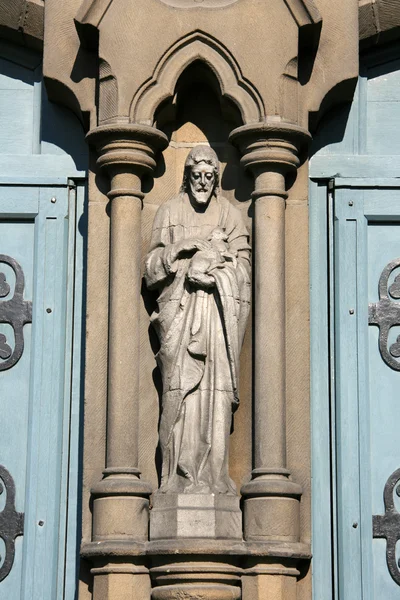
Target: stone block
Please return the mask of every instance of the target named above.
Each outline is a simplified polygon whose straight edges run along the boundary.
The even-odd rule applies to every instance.
[[[112,496],[108,497],[97,498],[94,500],[93,523],[93,541],[118,540],[138,540],[143,541],[147,540],[148,534],[148,507],[149,503],[148,499],[138,496]]]
[[[246,498],[244,512],[244,523],[245,539],[248,540],[268,542],[297,542],[299,538],[299,503],[297,499],[286,497],[258,497],[260,498]]]
[[[250,576],[246,575],[242,579],[242,600],[296,600],[296,579],[293,577],[282,576],[275,574],[254,574]]]
[[[153,497],[153,506],[150,516],[150,540],[189,538],[229,539],[242,540],[242,517],[239,505],[239,497],[231,495],[199,494],[170,494],[156,493]]]
[[[92,573],[94,577],[94,597],[103,600],[113,600],[117,598],[120,600],[150,600],[151,594],[151,587],[149,574],[146,568],[132,564],[125,564],[121,563],[113,564],[109,563],[106,567],[92,569]]]

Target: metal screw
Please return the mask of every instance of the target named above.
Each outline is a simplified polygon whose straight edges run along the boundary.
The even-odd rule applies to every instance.
[[[51,199],[51,203],[56,203],[57,200],[56,197],[52,197]]]
[[[352,315],[354,314],[354,309],[349,309],[349,314]]]
[[[356,529],[358,527],[358,523],[357,522],[353,522],[353,523],[352,527]]]
[[[48,313],[52,313],[52,309],[51,308],[47,308],[46,311]]]
[[[354,202],[353,204],[353,201],[349,201],[348,204],[349,206],[353,206]]]
[[[44,521],[42,520],[41,519],[38,523],[38,524],[40,527],[44,526]]]

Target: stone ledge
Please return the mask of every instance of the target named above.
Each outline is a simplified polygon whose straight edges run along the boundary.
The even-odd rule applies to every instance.
[[[89,559],[97,557],[109,556],[129,557],[163,555],[185,556],[190,555],[224,555],[242,557],[269,557],[280,558],[311,559],[311,549],[309,545],[304,543],[274,542],[267,543],[224,540],[216,540],[187,539],[183,540],[166,540],[140,543],[124,542],[86,542],[81,545],[81,556]]]
[[[44,25],[44,0],[0,0],[0,30],[2,37],[11,41],[19,45],[26,46],[38,51],[42,49],[43,45]]]
[[[400,37],[400,3],[396,0],[359,0],[359,33],[361,49],[365,49],[377,45],[390,42]]]

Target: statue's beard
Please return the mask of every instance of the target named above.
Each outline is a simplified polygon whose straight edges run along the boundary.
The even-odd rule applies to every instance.
[[[204,205],[208,203],[210,199],[213,191],[201,189],[197,190],[192,187],[191,188],[191,194],[195,202],[201,205]]]

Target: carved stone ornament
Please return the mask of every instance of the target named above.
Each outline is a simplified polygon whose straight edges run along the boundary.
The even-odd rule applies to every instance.
[[[396,509],[394,502],[394,492],[400,497],[400,469],[397,469],[389,478],[386,483],[384,490],[384,495],[385,515],[373,515],[373,538],[386,538],[386,557],[388,569],[393,580],[400,586],[400,561],[396,561],[396,546],[400,538],[400,514]]]
[[[238,210],[221,195],[219,185],[219,163],[215,152],[207,146],[197,146],[189,154],[186,161],[182,186],[179,194],[160,207],[154,221],[150,251],[147,257],[145,276],[148,287],[159,291],[158,309],[150,319],[159,337],[160,347],[157,357],[163,380],[162,410],[159,432],[159,438],[162,455],[162,475],[159,493],[196,495],[202,494],[236,496],[236,488],[228,473],[228,446],[233,412],[239,404],[238,386],[239,357],[250,306],[250,251],[248,233]]]
[[[165,4],[178,8],[209,8],[224,7],[238,2],[238,0],[160,0]]]
[[[24,274],[20,265],[16,260],[9,256],[0,254],[0,263],[4,263],[11,267],[15,275],[15,286],[13,295],[10,298],[11,288],[4,273],[0,271],[0,323],[9,324],[13,328],[15,341],[14,345],[14,349],[11,348],[6,337],[2,332],[0,335],[0,372],[11,368],[19,361],[23,353],[24,347],[24,341],[23,328],[25,324],[32,322],[32,302],[23,300],[25,282],[24,278]]]
[[[389,278],[393,271],[400,267],[400,257],[390,262],[383,270],[379,280],[379,302],[369,304],[369,325],[375,325],[379,327],[379,348],[382,358],[387,365],[396,371],[400,371],[400,335],[395,342],[388,347],[388,338],[391,327],[400,326],[400,274],[397,275],[391,285],[389,285]]]

